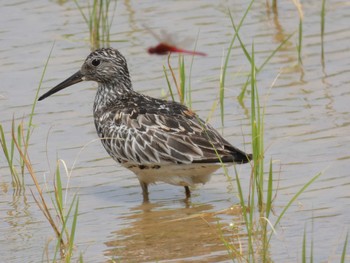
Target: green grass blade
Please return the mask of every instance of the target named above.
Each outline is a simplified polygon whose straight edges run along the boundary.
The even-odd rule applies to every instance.
[[[302,64],[302,59],[301,55],[302,51],[302,46],[303,30],[303,22],[302,18],[300,18],[299,23],[299,36],[298,41],[299,39],[298,46],[298,62],[301,66]]]
[[[44,76],[45,76],[49,61],[51,57],[55,43],[54,41],[51,48],[45,64],[42,72],[38,87],[36,91],[35,97],[33,102],[29,119],[28,124],[26,137],[24,143],[24,155],[26,155],[28,146],[29,144],[30,135],[32,130],[31,128],[32,128],[33,119],[35,110],[39,95],[40,90],[43,82]]]
[[[71,242],[71,237],[72,236],[68,235],[67,226],[68,219],[70,215],[74,204],[76,203],[77,195],[74,195],[73,199],[68,210],[68,211],[62,220],[62,225],[60,233],[58,237],[54,258],[53,262],[56,262],[57,253],[60,251],[62,257],[62,255],[67,259],[68,258],[70,259],[71,254],[70,256],[66,251],[66,247],[62,248],[62,246],[64,238],[64,233],[66,233],[67,237],[68,246],[70,247],[71,246],[73,242]],[[75,220],[73,216],[73,220],[72,227],[73,229],[73,224],[76,224],[76,218]],[[64,250],[63,253],[62,253],[62,249]],[[65,262],[71,262],[69,261],[65,260],[67,261]],[[77,209],[77,205],[76,204],[76,209]],[[76,210],[75,213],[77,213],[76,211],[78,210]],[[74,214],[74,215],[75,216],[77,214]],[[75,225],[74,228],[75,230]]]
[[[19,176],[19,172],[18,172],[13,164],[13,160],[14,156],[15,148],[14,148],[16,140],[15,135],[15,121],[14,116],[12,120],[11,132],[13,135],[11,141],[11,164],[15,173],[13,177],[15,184],[15,186],[19,187],[21,186]],[[21,124],[19,124],[17,130],[17,135],[18,147],[21,147],[21,143],[22,141],[21,137],[22,133],[20,132]],[[24,161],[22,157],[20,155],[19,162],[21,169],[22,178],[23,178],[24,172]],[[17,144],[16,147],[17,149]]]
[[[302,244],[302,263],[306,263],[306,227],[304,227],[303,241]]]
[[[23,138],[22,133],[23,135],[23,128],[22,123],[18,125],[17,130],[17,139],[19,147],[22,149]],[[23,158],[21,158],[19,159],[20,163],[22,177],[24,175],[24,171],[25,163]],[[26,155],[26,149],[24,149],[25,151],[24,150],[24,155]],[[14,125],[13,128],[14,130]],[[24,144],[25,146],[25,141]]]
[[[12,167],[11,162],[11,161],[7,145],[5,137],[5,133],[2,125],[0,123],[0,143],[3,150],[3,152],[10,168]],[[11,172],[12,174],[12,171]]]
[[[86,24],[90,27],[89,24],[90,24],[88,19],[85,15],[83,11],[81,6],[79,4],[77,0],[73,0],[81,14]]]
[[[187,91],[188,89],[187,96],[187,106],[189,106],[189,108],[192,108],[192,87],[191,83],[192,75],[192,71],[195,55],[192,55],[190,66],[188,80],[188,86]],[[197,48],[197,46],[199,35],[199,31],[198,31],[194,47],[194,52]]]
[[[227,68],[226,61],[224,66],[222,64],[220,76],[220,80],[219,95],[220,107],[221,123],[223,127],[224,125],[224,107],[225,89],[225,79]],[[229,56],[231,48],[231,44],[230,46],[227,54],[227,58]],[[232,44],[233,46],[233,42],[231,42]]]
[[[249,76],[244,84],[242,89],[238,97],[238,100],[241,106],[244,107],[244,97],[248,86],[250,82],[250,76]]]
[[[11,139],[11,145],[10,154],[11,152],[10,159],[10,164],[12,168],[13,166],[13,162],[15,150],[15,143],[13,139]],[[13,120],[14,122],[14,117]]]
[[[107,4],[106,4],[105,21],[105,28],[106,28],[105,32],[105,36],[107,43],[110,43],[110,32],[111,26],[112,26],[116,11],[118,1],[115,0],[111,18],[109,18],[109,13],[111,0],[109,0]]]
[[[325,24],[325,13],[326,15],[325,6],[326,0],[322,0],[321,17],[321,59],[323,67],[324,65],[324,40]]]
[[[113,2],[115,3],[113,9],[113,13],[111,14],[113,14],[109,22],[109,31],[111,27],[112,26],[116,11],[117,7],[117,5],[118,1],[116,0]]]
[[[231,51],[238,33],[251,7],[254,2],[254,0],[252,0],[248,6],[242,18],[241,19],[239,24],[235,30],[234,29],[235,32],[230,43],[225,59],[225,61],[222,67],[220,77],[220,103],[221,121],[223,127],[224,125],[224,99],[225,95],[224,91],[225,87],[225,81],[228,64],[230,57]],[[231,21],[232,19],[233,22],[231,13],[229,9],[229,14]]]
[[[310,255],[310,263],[313,263],[314,262],[313,257],[313,252],[314,254],[313,250],[314,252],[313,246],[314,248],[314,241],[312,236],[311,242]]]
[[[241,39],[239,34],[237,31],[237,38],[244,53],[246,57],[250,64],[251,62],[252,64],[252,59],[244,44]],[[237,28],[236,27],[232,16],[230,12],[230,16],[232,27],[233,27],[236,32],[237,30]],[[258,70],[256,69],[255,69],[256,71]]]
[[[273,51],[265,60],[262,64],[258,69],[257,71],[260,72],[264,67],[274,56],[291,38],[295,33],[295,32],[291,34],[286,38],[286,39],[282,41],[278,47],[274,50]]]
[[[167,83],[169,92],[171,96],[173,102],[174,101],[175,101],[174,95],[172,89],[171,84],[168,77],[166,68],[167,67],[163,66],[163,70]]]
[[[90,36],[90,42],[92,45],[93,37],[93,23],[94,25],[93,16],[93,9],[90,5],[90,2],[88,2],[88,12],[89,14],[88,25]]]
[[[271,53],[264,61],[258,69],[256,69],[256,70],[258,74],[265,66],[275,55],[284,45],[286,43],[290,40],[290,38],[296,33],[292,33],[275,49],[271,52]],[[238,97],[238,100],[242,107],[243,106],[244,106],[243,100],[248,86],[250,82],[250,77],[249,75]],[[250,62],[251,59],[249,53],[248,56],[246,56]]]
[[[345,262],[346,258],[346,253],[348,241],[348,233],[347,233],[343,248],[341,259],[341,263],[345,263],[346,261]]]
[[[185,85],[186,83],[185,66],[184,57],[183,55],[179,55],[179,66],[180,82],[181,98],[180,97],[181,104],[184,104],[185,101],[186,89]]]
[[[72,223],[70,236],[69,243],[68,255],[66,261],[66,262],[70,262],[71,257],[73,252],[74,242],[76,230],[77,221],[79,205],[79,198],[77,198],[75,204],[76,202],[75,209],[73,217],[73,221]]]
[[[253,234],[252,229],[253,231],[252,224],[253,226],[252,221],[250,218],[250,216],[248,218],[248,213],[246,205],[245,205],[243,192],[238,174],[238,172],[236,168],[236,166],[234,166],[236,180],[237,188],[239,196],[240,204],[242,209],[242,213],[244,220],[248,238],[248,250],[249,250],[248,254],[249,258],[252,254],[253,248]],[[250,215],[253,214],[253,210],[251,206],[251,208]],[[254,261],[254,256],[253,258],[253,263]]]
[[[272,201],[273,183],[273,176],[272,163],[272,159],[270,159],[269,173],[268,182],[267,196],[266,203],[266,217],[268,220],[271,210],[272,205]]]
[[[63,202],[63,194],[61,177],[60,172],[59,166],[59,162],[58,161],[56,168],[56,172],[55,189],[55,198],[58,210],[58,214],[59,213],[61,218],[64,220],[63,211],[64,207]]]
[[[254,163],[253,178],[255,186],[257,191],[259,207],[260,211],[263,206],[263,182],[264,184],[263,175],[263,129],[261,116],[260,109],[259,97],[258,92],[256,81],[256,71],[255,60],[254,41],[252,45],[251,60],[251,114],[252,136],[253,158]],[[254,194],[253,189],[252,190],[252,194]]]
[[[104,2],[103,0],[99,0],[98,14],[97,19],[98,23],[97,24],[97,30],[96,30],[98,33],[98,42],[104,41],[104,36],[103,32],[104,24],[103,16]]]
[[[313,177],[297,192],[287,204],[284,208],[281,213],[278,217],[274,225],[274,228],[276,228],[276,227],[280,221],[283,217],[286,212],[294,201],[306,190],[309,186],[323,174],[324,173],[320,172]],[[270,240],[272,235],[272,233],[269,238]]]
[[[6,142],[5,133],[2,125],[0,123],[0,143],[6,160],[11,174],[13,186],[19,186],[19,180],[17,171],[14,166],[13,164],[14,148],[14,142],[15,141],[11,140],[11,149],[9,150]],[[14,128],[14,118],[12,122],[12,124]]]

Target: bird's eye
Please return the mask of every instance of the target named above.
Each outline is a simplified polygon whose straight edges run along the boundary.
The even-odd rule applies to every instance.
[[[96,67],[97,66],[100,64],[100,60],[98,59],[93,59],[91,63],[92,63],[92,65]]]

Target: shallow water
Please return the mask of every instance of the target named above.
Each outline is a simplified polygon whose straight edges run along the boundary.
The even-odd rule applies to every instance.
[[[242,219],[234,206],[239,200],[234,181],[233,188],[221,170],[215,173],[209,183],[194,189],[190,204],[185,202],[183,188],[162,184],[151,186],[151,204],[143,206],[141,191],[136,177],[109,158],[97,139],[91,113],[96,84],[82,82],[38,104],[34,119],[35,129],[31,139],[30,156],[41,182],[51,187],[56,158],[64,159],[70,169],[74,167],[69,183],[68,202],[77,192],[80,200],[76,247],[77,254],[81,251],[86,262],[103,262],[113,258],[126,262],[153,261],[164,262],[224,262],[230,260],[220,237],[218,222],[223,226],[224,236],[238,246],[241,236]],[[333,1],[326,6],[325,62],[323,68],[321,61],[320,26],[320,1],[311,0],[304,4],[303,71],[297,66],[296,33],[258,76],[258,89],[266,107],[266,160],[273,159],[278,189],[274,210],[277,216],[298,190],[319,171],[325,173],[301,195],[285,215],[273,239],[269,252],[274,262],[300,262],[303,235],[305,226],[309,240],[314,239],[314,262],[338,261],[350,221],[349,178],[350,108],[349,104],[350,64],[350,4],[343,1]],[[111,44],[122,52],[127,59],[135,90],[160,98],[167,90],[162,68],[167,58],[147,55],[146,47],[156,44],[156,40],[144,28],[145,24],[158,32],[164,29],[182,38],[199,36],[197,50],[208,53],[208,57],[195,57],[192,71],[193,109],[203,118],[209,116],[214,103],[218,101],[220,68],[223,54],[227,50],[232,34],[231,23],[226,11],[229,7],[237,24],[247,5],[246,1],[119,1],[112,28],[111,40],[127,40]],[[41,93],[76,72],[89,52],[88,30],[80,14],[72,1],[1,1],[0,21],[3,26],[0,32],[1,83],[0,94],[1,123],[9,132],[13,114],[17,119],[29,114],[42,71],[53,42],[55,43]],[[15,194],[4,156],[0,153],[0,257],[2,262],[40,262],[47,243],[52,245],[53,232],[36,205],[28,189],[33,188],[31,180],[25,193]],[[243,41],[250,48],[254,39],[257,64],[261,64],[271,51],[298,28],[298,13],[290,1],[279,1],[278,15],[268,10],[265,1],[256,1],[240,33]],[[220,112],[217,107],[209,121],[233,144],[243,149],[250,150],[249,98],[245,100],[245,109],[236,100],[244,83],[249,66],[241,49],[237,45],[232,52],[226,81],[225,128],[221,127]],[[250,165],[243,165],[238,169],[245,190],[249,186]],[[186,57],[186,64],[190,66],[191,58]]]

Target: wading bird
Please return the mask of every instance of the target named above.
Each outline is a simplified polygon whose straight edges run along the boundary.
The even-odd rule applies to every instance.
[[[195,113],[185,106],[176,102],[158,99],[143,95],[133,90],[126,61],[124,57],[118,50],[110,48],[101,48],[88,55],[80,70],[41,96],[39,101],[65,88],[82,81],[97,81],[98,86],[93,108],[94,121],[97,132],[105,149],[112,158],[126,168],[134,172],[137,176],[142,189],[144,201],[148,201],[148,185],[159,181],[184,187],[187,199],[191,195],[189,187],[199,183],[205,184],[209,180],[212,173],[221,167],[221,163],[230,164],[235,163],[239,164],[249,162],[252,158],[252,154],[247,154],[232,145],[227,141],[209,124],[200,119]]]

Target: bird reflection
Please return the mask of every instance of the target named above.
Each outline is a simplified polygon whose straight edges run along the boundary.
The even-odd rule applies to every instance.
[[[105,242],[108,248],[105,255],[109,258],[125,261],[138,262],[151,262],[163,260],[179,259],[184,260],[194,258],[197,260],[208,262],[208,260],[212,262],[226,260],[230,259],[222,238],[232,239],[232,229],[228,227],[227,216],[237,224],[241,224],[241,209],[233,207],[219,211],[213,211],[214,207],[210,204],[206,204],[192,205],[188,207],[172,209],[168,209],[168,205],[145,203],[132,209],[132,214],[119,218],[123,221],[128,223],[128,226],[120,230],[113,232],[113,237],[111,241]]]

